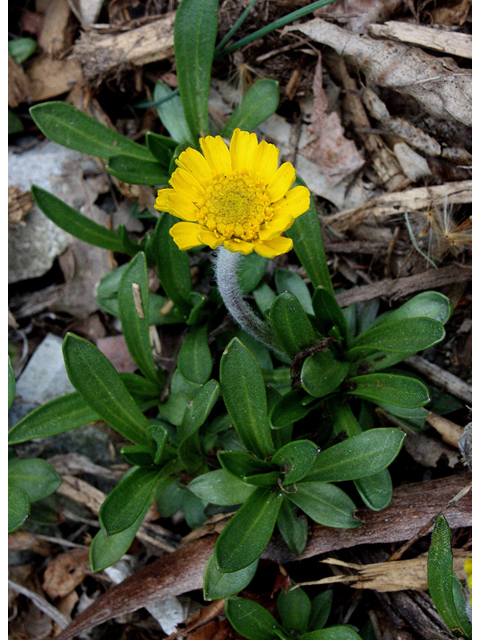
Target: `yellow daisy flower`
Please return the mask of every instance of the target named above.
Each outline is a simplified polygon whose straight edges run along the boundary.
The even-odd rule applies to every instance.
[[[246,255],[254,251],[260,255],[269,258],[288,252],[293,246],[292,240],[280,235],[291,227],[295,218],[308,210],[310,198],[309,190],[302,186],[291,188],[295,179],[295,170],[292,164],[287,162],[278,167],[279,149],[265,141],[258,143],[256,134],[235,129],[228,149],[221,136],[201,138],[200,144],[203,154],[191,147],[183,151],[176,162],[178,166],[170,180],[171,189],[163,189],[158,192],[155,209],[166,211],[182,220],[171,228],[170,233],[178,247],[182,250],[205,244],[214,249],[222,245],[231,252],[239,252]]]

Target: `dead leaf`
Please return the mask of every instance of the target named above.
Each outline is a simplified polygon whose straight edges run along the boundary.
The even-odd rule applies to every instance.
[[[18,185],[8,185],[8,226],[26,226],[25,217],[33,207],[34,203],[33,198],[30,191],[24,191],[20,189]]]
[[[472,126],[472,70],[460,68],[451,58],[437,58],[426,53],[421,49],[390,41],[380,41],[367,36],[359,36],[318,18],[304,24],[288,27],[287,30],[298,30],[316,41],[331,47],[364,74],[369,82],[391,89],[412,97],[429,113],[437,117],[457,121]]]
[[[408,432],[404,445],[405,449],[415,461],[425,467],[435,468],[442,458],[447,462],[449,467],[452,468],[460,462],[460,458],[459,453],[455,451],[443,443],[433,439],[424,433],[416,432]]]
[[[344,129],[336,112],[332,112],[327,115],[328,99],[322,85],[322,64],[320,51],[313,82],[314,106],[312,114],[312,123],[307,132],[314,137],[313,141],[302,149],[300,153],[310,160],[314,162],[325,175],[328,181],[333,185],[337,184],[348,175],[358,170],[364,164],[364,160],[356,148],[354,142],[344,137]]]
[[[43,588],[48,595],[52,598],[67,596],[72,591],[82,582],[86,575],[91,573],[89,561],[89,550],[75,548],[62,553],[48,562],[44,575]]]
[[[342,0],[342,2],[336,2],[331,5],[322,8],[315,11],[314,15],[321,18],[332,18],[348,25],[349,29],[354,33],[362,32],[370,23],[383,22],[389,18],[403,3],[404,0]]]
[[[39,102],[51,99],[69,91],[77,84],[84,82],[81,68],[76,59],[72,58],[54,59],[50,57],[40,55],[27,62],[26,71],[31,87],[31,102]]]
[[[30,80],[21,66],[16,63],[10,54],[8,54],[8,106],[14,108],[24,102],[30,102],[31,100],[32,89],[30,85]]]
[[[52,57],[56,57],[67,50],[73,43],[75,29],[74,20],[67,0],[51,0],[46,9],[42,30],[38,43],[45,53]]]

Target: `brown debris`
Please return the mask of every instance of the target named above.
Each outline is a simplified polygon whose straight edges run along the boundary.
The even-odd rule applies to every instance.
[[[47,6],[44,18],[42,30],[38,42],[39,45],[45,53],[54,58],[65,52],[73,43],[74,33],[75,27],[72,18],[71,8],[67,0],[52,0]]]
[[[55,59],[48,56],[39,55],[34,58],[26,66],[26,71],[31,87],[31,91],[30,102],[40,102],[54,98],[70,91],[75,85],[83,82],[83,77],[81,68],[76,59],[72,57],[61,59]]]
[[[50,598],[65,597],[77,587],[91,571],[89,563],[89,549],[71,549],[58,555],[48,562],[44,575],[43,588]]]
[[[26,226],[25,218],[34,205],[34,201],[30,191],[22,191],[18,185],[8,185],[8,227],[14,227],[18,225],[22,226]]]
[[[16,63],[10,54],[8,54],[8,107],[13,108],[17,107],[24,102],[30,102],[32,89],[29,79],[22,67]]]

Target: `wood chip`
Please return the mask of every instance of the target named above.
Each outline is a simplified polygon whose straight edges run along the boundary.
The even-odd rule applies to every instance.
[[[472,386],[435,364],[430,362],[418,355],[413,355],[406,359],[404,362],[423,375],[425,375],[434,385],[466,403],[470,406],[472,405]]]
[[[368,33],[374,37],[384,37],[403,42],[413,44],[438,51],[443,53],[471,59],[472,57],[472,35],[451,31],[446,31],[412,23],[396,21],[389,21],[383,24],[372,24],[368,25]]]
[[[441,435],[444,442],[454,447],[458,448],[458,441],[463,433],[463,427],[441,416],[431,412],[425,421],[429,424]]]
[[[65,93],[69,92],[75,85],[83,82],[83,78],[81,68],[77,60],[71,57],[63,59],[55,59],[45,56],[36,56],[27,67],[26,72],[30,82],[31,88],[31,102],[39,102],[51,99]]]
[[[26,226],[25,218],[34,205],[34,201],[30,191],[24,191],[20,189],[18,185],[8,185],[8,227],[22,226]]]
[[[47,7],[44,18],[42,30],[39,39],[38,44],[45,53],[52,57],[56,57],[67,50],[73,43],[75,28],[73,23],[71,10],[67,0],[51,0]]]
[[[31,94],[32,90],[29,79],[22,67],[16,63],[10,54],[8,54],[8,106],[11,108],[15,108],[24,102],[31,103]]]

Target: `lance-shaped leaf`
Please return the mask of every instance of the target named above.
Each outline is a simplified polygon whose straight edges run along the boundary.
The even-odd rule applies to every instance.
[[[73,385],[81,394],[85,400],[111,427],[136,444],[148,444],[148,439],[144,429],[150,423],[140,410],[113,366],[103,354],[90,342],[73,334],[68,333],[63,344],[63,353],[68,376]]]
[[[8,485],[8,532],[14,532],[21,526],[28,516],[30,512],[30,501],[26,492],[22,489],[9,482]]]
[[[54,101],[36,105],[30,108],[30,113],[35,123],[44,134],[49,139],[71,149],[106,159],[112,156],[120,154],[128,155],[140,159],[153,160],[154,158],[148,149],[125,137],[74,107],[64,102]]]
[[[269,261],[270,260],[253,252],[242,259],[239,264],[237,273],[239,286],[244,296],[255,289],[260,282],[264,274]]]
[[[173,153],[178,144],[177,141],[166,136],[149,131],[145,136],[147,147],[152,154],[164,169],[168,170]]]
[[[296,440],[285,445],[275,453],[271,460],[271,463],[279,466],[285,474],[281,484],[285,485],[292,484],[297,482],[306,476],[312,467],[316,458],[319,453],[319,449],[313,442],[306,440]]]
[[[208,103],[211,69],[213,58],[217,31],[218,15],[218,0],[183,0],[177,10],[174,27],[174,42],[175,58],[178,81],[184,114],[194,141],[200,136],[205,136],[209,133],[208,112]]]
[[[251,131],[277,111],[280,95],[279,84],[276,80],[268,79],[259,79],[248,90],[243,97],[239,105],[232,114],[228,120],[222,131],[222,136],[230,138],[237,127],[245,131]]]
[[[52,494],[62,484],[62,479],[55,469],[45,460],[38,458],[26,458],[24,459],[16,459],[9,462],[8,467],[8,478],[10,483],[23,490],[28,496],[31,503],[42,499]]]
[[[296,515],[297,507],[289,500],[284,500],[278,516],[277,523],[278,528],[282,536],[290,550],[297,555],[300,555],[304,550],[306,546],[308,535],[308,525],[307,518],[303,515]]]
[[[158,380],[156,367],[153,358],[149,332],[149,300],[147,266],[144,253],[140,252],[132,260],[124,272],[119,284],[118,297],[120,316],[126,344],[134,361],[145,377],[155,382]]]
[[[261,605],[253,601],[238,597],[227,598],[225,605],[225,613],[232,627],[242,636],[248,640],[278,640],[279,636],[278,633],[280,625],[274,617]]]
[[[387,468],[376,473],[354,480],[355,485],[360,496],[367,507],[375,511],[379,511],[387,507],[391,501],[393,493],[393,489],[391,477]]]
[[[277,599],[277,606],[281,619],[283,627],[289,632],[297,636],[306,632],[308,629],[311,611],[311,603],[310,599],[304,590],[300,588],[292,589],[295,583],[292,583],[291,587],[286,591],[281,590]]]
[[[353,515],[356,507],[353,501],[349,498],[347,494],[333,484],[315,481],[311,482],[302,481],[297,484],[297,492],[288,495],[288,498],[311,518],[316,522],[325,526],[340,528],[354,528],[360,526],[361,522],[355,519]]]
[[[58,226],[68,233],[83,241],[96,246],[113,251],[125,253],[123,244],[118,234],[96,223],[78,212],[55,196],[33,184],[31,191],[36,204],[47,217]]]
[[[297,299],[306,313],[313,315],[312,299],[310,293],[306,284],[299,274],[287,269],[280,269],[275,270],[275,284],[278,294],[281,294],[286,291],[292,293]]]
[[[335,391],[348,374],[349,367],[349,363],[336,360],[331,350],[321,351],[307,358],[302,366],[301,375],[301,383],[303,388],[311,395],[317,397],[323,397]]]
[[[427,291],[416,295],[394,311],[387,312],[378,317],[376,321],[375,326],[385,323],[412,318],[427,317],[438,321],[445,324],[450,317],[453,309],[453,305],[447,297],[439,292],[431,291]]]
[[[195,433],[204,424],[215,404],[220,394],[220,386],[217,381],[212,379],[199,390],[195,397],[188,405],[184,415],[182,423],[178,431],[179,442],[182,442]]]
[[[242,504],[252,494],[255,489],[254,485],[249,485],[223,469],[220,469],[200,475],[187,485],[190,491],[203,500],[212,504],[223,506],[228,506]]]
[[[203,325],[194,325],[190,329],[182,344],[179,354],[177,364],[179,370],[184,379],[197,384],[203,384],[208,381],[213,368],[213,362],[208,342],[208,330],[207,323]]]
[[[229,573],[221,572],[218,568],[215,554],[215,550],[207,563],[204,575],[203,592],[205,600],[213,600],[223,598],[234,595],[246,588],[253,578],[256,572],[258,564],[258,559],[248,566],[238,571]]]
[[[405,435],[401,430],[390,428],[379,428],[369,430],[347,439],[319,453],[314,462],[309,474],[304,479],[308,481],[333,482],[352,480],[370,475],[386,468],[395,458],[398,454],[404,441]]]
[[[188,143],[189,147],[191,142],[191,134],[185,118],[182,101],[178,95],[171,96],[173,90],[161,82],[156,82],[153,93],[153,100],[157,102],[166,98],[169,99],[156,106],[156,110],[162,123],[172,138],[176,142],[174,149],[180,144]]]
[[[318,630],[310,631],[301,636],[301,640],[363,640],[354,630],[347,626],[341,625],[331,626],[327,628]]]
[[[348,332],[346,320],[344,314],[334,296],[331,292],[323,287],[317,287],[314,292],[312,300],[312,304],[316,320],[317,326],[322,335],[328,335],[333,325],[338,327],[342,336],[346,340],[348,337]]]
[[[218,538],[215,548],[218,566],[221,571],[231,572],[243,569],[253,563],[261,554],[267,545],[271,537],[283,499],[283,493],[265,488],[258,488],[251,495],[229,522]]]
[[[327,622],[331,609],[333,597],[333,590],[327,590],[317,595],[311,602],[311,613],[309,627],[312,630],[319,630],[323,628]]]
[[[270,319],[272,326],[280,344],[286,353],[291,357],[295,356],[299,352],[316,344],[319,340],[306,313],[295,295],[289,292],[284,292],[276,298],[270,310]]]
[[[238,339],[234,338],[229,344],[225,350],[220,363],[220,380],[223,398],[228,412],[237,433],[247,450],[262,458],[273,455],[274,448],[269,426],[266,393],[261,371],[259,366],[253,355]]]
[[[249,453],[240,451],[219,451],[217,456],[224,470],[233,475],[250,484],[257,486],[263,486],[276,485],[280,472],[278,468],[273,464],[254,457]]]
[[[165,168],[155,159],[148,160],[136,158],[126,155],[116,155],[108,158],[106,166],[109,173],[116,178],[129,184],[137,184],[157,186],[168,184],[168,177],[165,173]]]
[[[304,405],[301,401],[307,396],[302,388],[289,391],[279,398],[273,406],[270,413],[270,420],[271,424],[274,429],[282,429],[289,426],[305,417],[311,411],[318,405],[314,404]]]
[[[377,373],[352,378],[348,380],[349,386],[348,393],[374,402],[385,402],[396,406],[408,408],[414,408],[424,406],[430,399],[427,387],[417,379],[410,377],[391,374],[385,374]]]
[[[323,238],[318,215],[315,204],[311,196],[309,209],[303,214],[297,217],[291,228],[286,231],[285,235],[293,240],[294,246],[294,250],[312,283],[314,287],[322,286],[334,296],[334,292],[330,276],[323,244]],[[306,186],[305,182],[297,175],[296,184]]]

